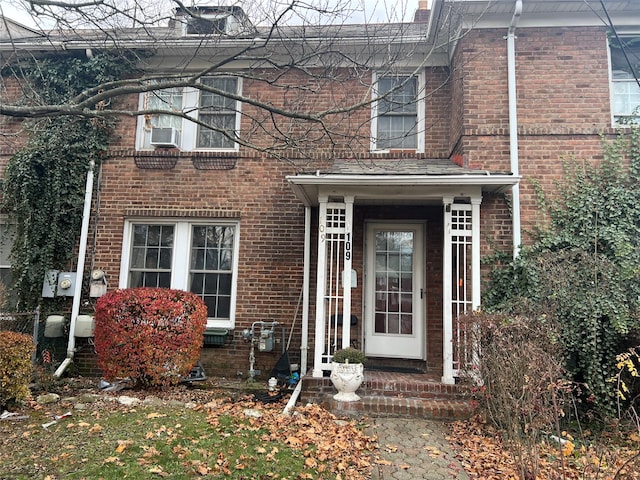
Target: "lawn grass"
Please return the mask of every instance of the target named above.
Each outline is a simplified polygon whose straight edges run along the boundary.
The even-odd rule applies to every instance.
[[[215,425],[209,424],[206,411],[164,406],[117,409],[74,410],[72,415],[45,429],[42,424],[51,421],[51,415],[38,411],[31,412],[29,419],[21,422],[4,422],[0,427],[0,479],[103,479],[107,480],[160,478],[185,479],[216,476],[232,479],[276,479],[319,478],[316,473],[306,468],[304,455],[283,443],[267,438],[267,430],[247,428],[248,419],[236,416],[219,416]]]

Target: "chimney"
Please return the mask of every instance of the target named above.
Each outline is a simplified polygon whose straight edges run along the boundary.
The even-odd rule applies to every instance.
[[[424,23],[428,22],[429,18],[429,8],[430,0],[419,0],[418,7],[415,13],[414,18],[414,23]]]

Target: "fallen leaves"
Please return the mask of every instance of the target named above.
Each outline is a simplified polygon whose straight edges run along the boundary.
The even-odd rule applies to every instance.
[[[291,416],[282,415],[282,403],[261,404],[247,398],[241,401],[215,404],[209,414],[209,422],[215,429],[221,425],[220,418],[226,416],[244,418],[244,422],[237,422],[237,428],[251,431],[266,430],[262,438],[264,442],[282,442],[305,457],[304,466],[315,473],[321,473],[328,467],[337,478],[341,477],[351,480],[365,479],[370,478],[371,464],[371,456],[376,447],[376,443],[374,439],[365,435],[355,422],[338,420],[334,415],[317,405],[310,405],[296,408]],[[270,449],[258,446],[255,451],[270,461],[276,462],[277,446]],[[225,472],[224,465],[220,464],[220,471]]]
[[[102,432],[103,428],[102,426],[98,424],[94,424],[88,431],[89,434],[93,434]]]
[[[150,473],[163,477],[169,477],[170,473],[164,471],[162,467],[158,466],[154,466],[147,470]]]
[[[157,412],[153,412],[146,415],[147,420],[148,419],[153,419],[162,418],[168,416],[165,414],[161,414]]]
[[[117,446],[115,450],[116,453],[122,453],[129,446],[133,444],[134,443],[130,440],[118,440],[117,442]]]
[[[576,443],[572,437],[563,432],[566,437],[562,442],[553,441],[547,442],[543,441],[536,445],[538,456],[536,460],[539,471],[536,480],[555,480],[559,478],[570,480],[586,478],[640,480],[640,460],[637,448],[615,445],[605,446],[601,440],[591,445],[576,448]],[[520,478],[519,465],[509,449],[501,439],[500,432],[484,422],[480,417],[476,416],[472,419],[451,424],[451,435],[446,438],[456,448],[458,457],[469,476],[478,480],[489,480],[516,479]],[[518,447],[520,451],[524,451],[524,447]]]
[[[429,446],[429,445],[424,447],[424,450],[428,451],[430,457],[434,458],[438,457],[442,455],[442,452],[437,448],[433,446]]]

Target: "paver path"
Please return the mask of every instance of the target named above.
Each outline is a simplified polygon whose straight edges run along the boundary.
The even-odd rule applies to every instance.
[[[468,476],[455,456],[451,446],[446,439],[446,429],[445,425],[437,421],[412,418],[373,418],[371,422],[369,434],[377,435],[382,462],[374,467],[372,479],[377,480],[408,480],[412,479],[445,480],[454,479],[469,480]]]

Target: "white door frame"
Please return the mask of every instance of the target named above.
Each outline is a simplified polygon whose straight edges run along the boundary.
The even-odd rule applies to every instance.
[[[426,221],[366,221],[365,226],[365,264],[366,280],[364,292],[364,319],[363,323],[364,349],[367,356],[375,356],[397,358],[426,359],[426,300],[423,295],[426,291],[425,284],[425,253]],[[413,323],[413,334],[409,336],[378,335],[373,333],[374,327],[375,297],[375,245],[374,232],[381,230],[395,231],[402,230],[414,231],[413,271],[413,283],[412,287],[413,301],[412,313]]]

